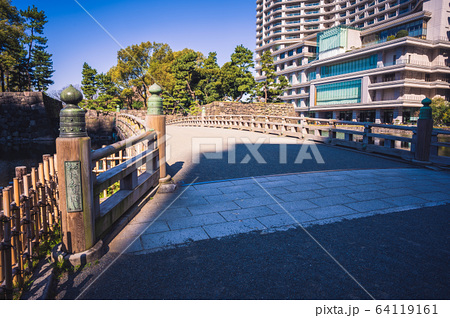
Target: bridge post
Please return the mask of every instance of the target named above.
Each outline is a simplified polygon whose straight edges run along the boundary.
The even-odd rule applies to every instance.
[[[201,127],[204,127],[205,126],[205,122],[206,112],[205,106],[202,107],[201,117],[202,123]]]
[[[432,110],[430,106],[432,100],[425,98],[422,102],[423,106],[420,110],[420,113],[417,125],[417,132],[415,152],[415,160],[422,162],[429,162],[431,143],[433,127]]]
[[[82,100],[82,94],[71,85],[61,93],[61,100],[66,103],[66,107],[61,110],[60,115],[60,136],[56,139],[57,165],[59,173],[59,187],[62,228],[62,242],[64,251],[70,254],[83,252],[91,248],[95,242],[95,226],[93,202],[93,185],[91,161],[91,140],[87,135],[85,119],[85,111],[78,107],[78,103]]]
[[[151,95],[148,99],[148,105],[146,121],[148,127],[154,129],[157,134],[157,142],[159,151],[160,187],[159,191],[165,193],[175,191],[176,186],[171,179],[171,175],[167,175],[166,168],[166,138],[167,140],[166,131],[166,117],[163,113],[163,108],[162,99],[160,96],[162,89],[155,83],[148,89]]]

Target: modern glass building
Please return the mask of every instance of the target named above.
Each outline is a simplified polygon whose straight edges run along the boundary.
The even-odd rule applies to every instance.
[[[290,84],[282,99],[293,104],[298,114],[327,118],[396,123],[413,121],[423,98],[443,97],[450,100],[450,41],[450,2],[442,0],[305,0],[257,0],[256,44],[257,80],[264,78],[259,63],[260,57],[264,51],[269,50],[274,58],[274,64],[278,75],[286,76]]]

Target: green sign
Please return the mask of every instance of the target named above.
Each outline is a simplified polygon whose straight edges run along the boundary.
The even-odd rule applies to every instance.
[[[67,209],[68,213],[77,212],[82,212],[83,210],[82,194],[81,175],[81,161],[65,161],[65,173],[66,195],[66,199]]]

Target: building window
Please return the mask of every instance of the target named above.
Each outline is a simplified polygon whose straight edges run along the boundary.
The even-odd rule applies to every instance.
[[[319,105],[344,104],[359,103],[361,102],[361,79],[357,79],[359,80],[355,80],[319,85],[316,87],[317,93],[317,97],[316,104]]]
[[[344,74],[366,70],[376,68],[377,62],[377,55],[375,54],[366,58],[350,61],[343,63],[336,64],[327,66],[321,66],[320,72],[321,78]]]

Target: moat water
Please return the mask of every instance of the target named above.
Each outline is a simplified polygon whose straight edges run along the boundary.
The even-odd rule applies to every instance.
[[[56,143],[46,143],[44,144],[32,144],[12,146],[8,146],[0,144],[0,187],[8,186],[15,176],[15,167],[20,166],[26,166],[28,170],[26,171],[30,172],[32,167],[37,167],[40,162],[42,162],[42,155],[47,154],[53,155],[56,151]]]

